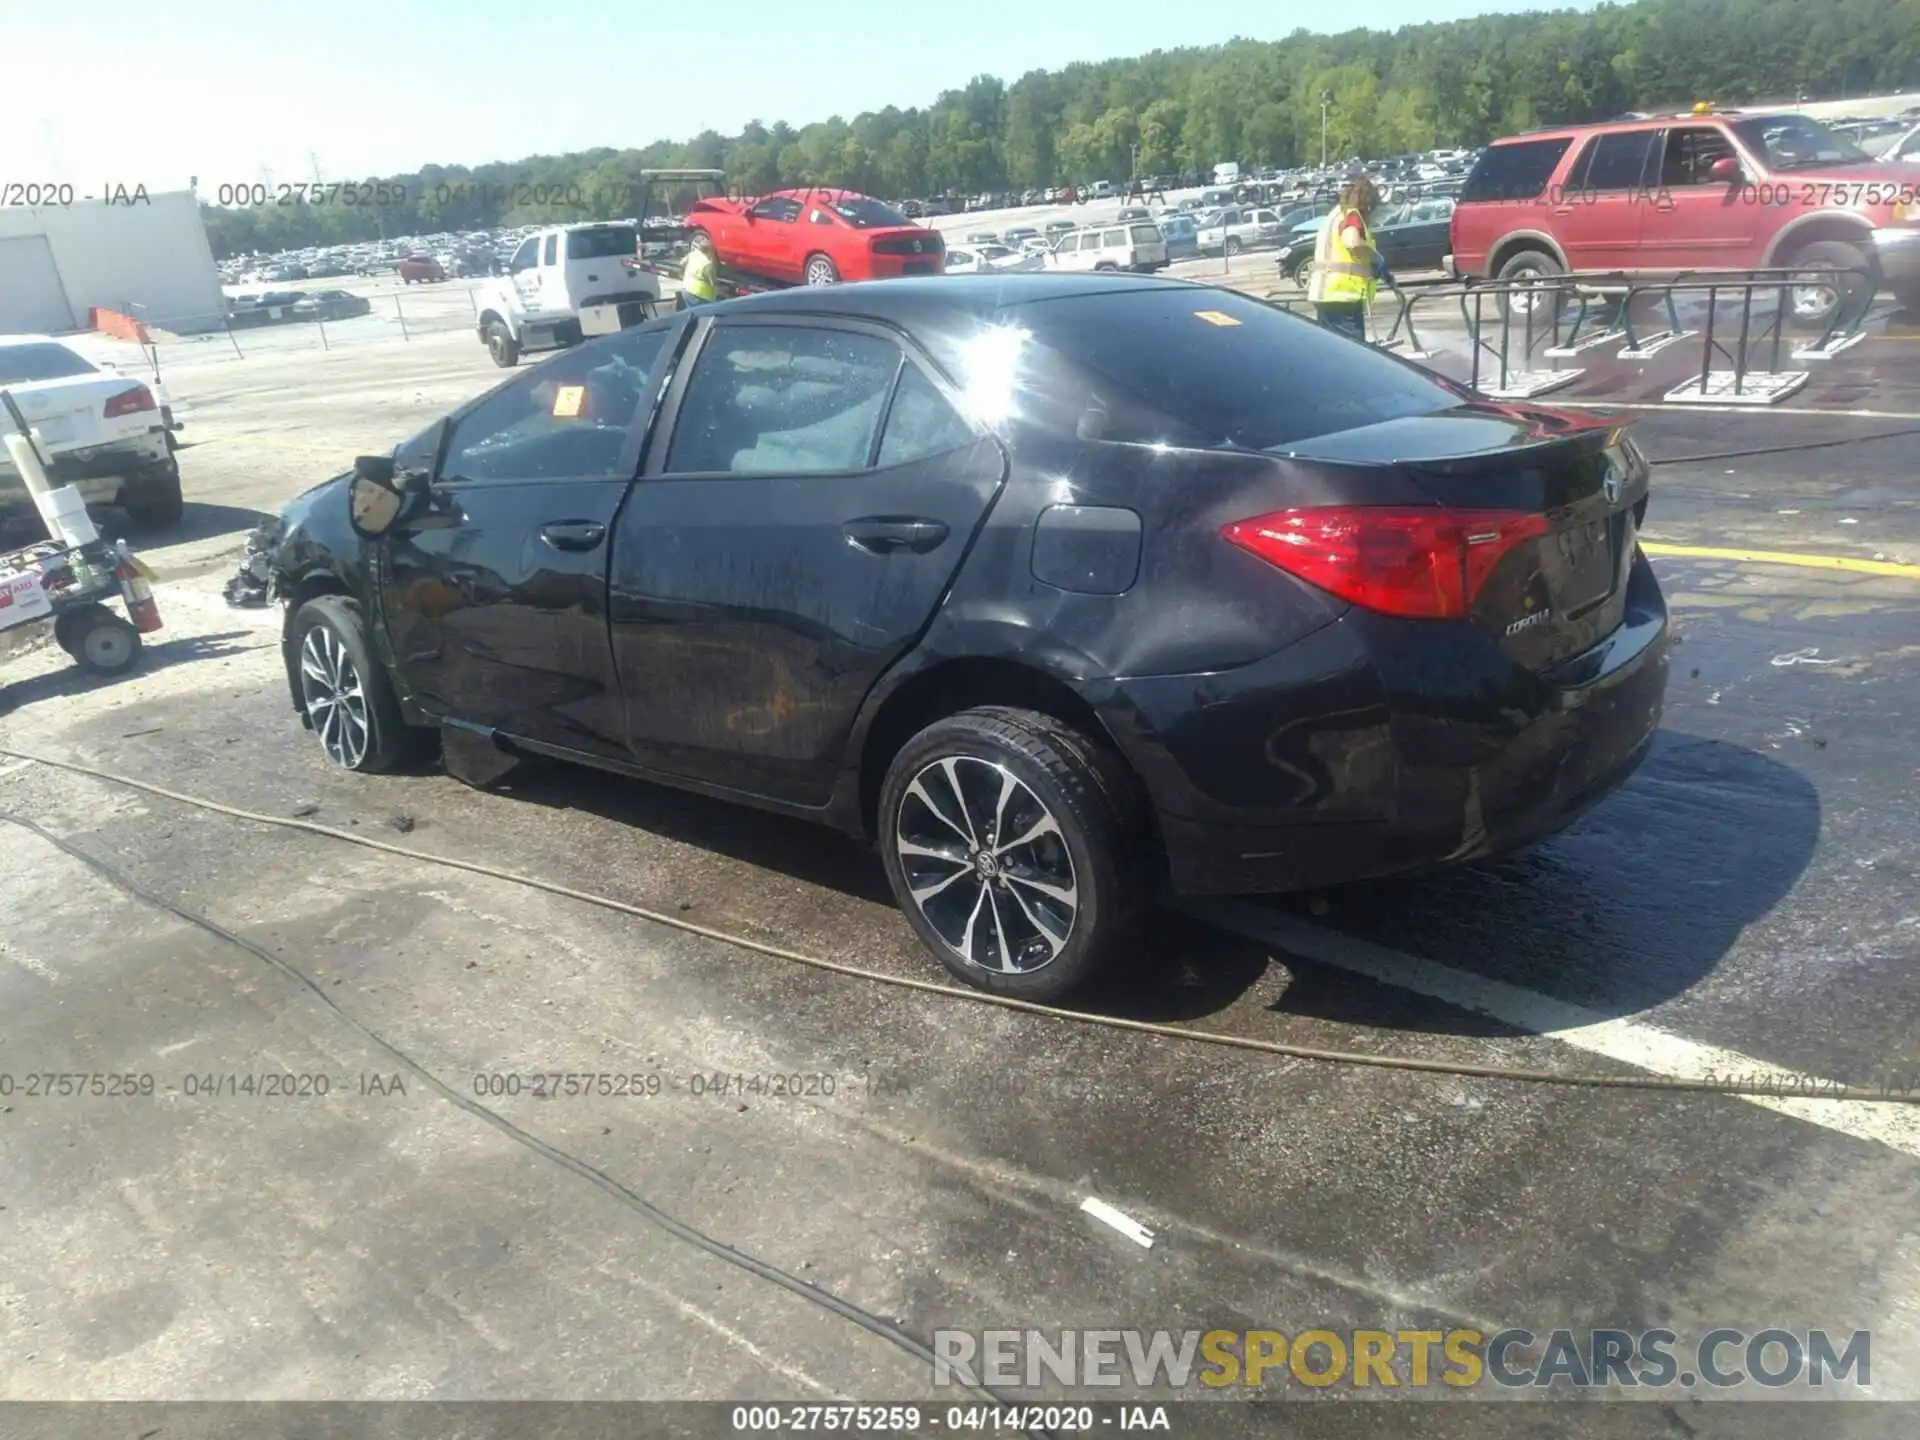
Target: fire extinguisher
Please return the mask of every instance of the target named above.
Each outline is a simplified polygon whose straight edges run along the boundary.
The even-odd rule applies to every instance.
[[[135,559],[122,541],[117,547],[116,575],[129,618],[140,633],[149,634],[160,630],[163,624],[145,567]]]

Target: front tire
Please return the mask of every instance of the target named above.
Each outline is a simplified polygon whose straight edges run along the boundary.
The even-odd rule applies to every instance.
[[[503,322],[494,320],[487,328],[486,337],[487,349],[495,364],[501,368],[514,368],[520,357],[520,350],[517,342]]]
[[[981,706],[936,722],[908,741],[891,763],[881,792],[878,825],[883,862],[897,903],[923,942],[957,978],[975,987],[1040,1003],[1069,995],[1116,961],[1134,936],[1144,886],[1138,859],[1146,838],[1137,788],[1117,756],[1102,743],[1052,716],[1015,708]]]
[[[812,287],[820,287],[832,285],[838,282],[840,278],[838,270],[831,258],[821,253],[816,253],[808,257],[804,269],[805,284]]]
[[[323,595],[305,603],[296,614],[289,639],[289,665],[299,687],[303,709],[329,763],[359,773],[388,773],[400,767],[409,756],[411,741],[389,676],[370,649],[358,603],[342,595]]]

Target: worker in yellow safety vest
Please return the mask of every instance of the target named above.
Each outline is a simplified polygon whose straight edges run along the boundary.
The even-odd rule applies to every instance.
[[[682,273],[679,308],[684,309],[697,305],[712,303],[717,300],[714,259],[707,248],[697,242],[691,245]]]
[[[1349,178],[1319,231],[1308,287],[1308,299],[1316,306],[1321,323],[1364,341],[1366,313],[1372,302],[1381,266],[1368,220],[1382,199],[1376,186],[1365,175]]]

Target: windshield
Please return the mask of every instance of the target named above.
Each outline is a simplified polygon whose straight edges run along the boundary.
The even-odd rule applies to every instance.
[[[23,383],[97,373],[96,368],[75,352],[58,343],[43,343],[0,346],[0,384]]]
[[[636,229],[622,225],[568,232],[567,255],[569,259],[597,259],[630,256],[636,254],[638,239]]]
[[[831,207],[835,214],[858,229],[908,227],[912,223],[897,210],[876,200],[862,196],[848,196],[832,203]]]
[[[1819,166],[1849,165],[1869,162],[1871,158],[1855,144],[1814,121],[1796,114],[1735,121],[1732,127],[1742,141],[1762,158],[1768,170],[1788,171]]]

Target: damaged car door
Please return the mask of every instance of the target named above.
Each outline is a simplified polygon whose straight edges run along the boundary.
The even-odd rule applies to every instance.
[[[619,520],[610,588],[614,647],[627,693],[630,737],[640,764],[716,786],[804,805],[822,804],[829,795],[857,709],[874,682],[924,631],[1002,482],[1006,463],[997,442],[965,420],[942,380],[885,328],[815,319],[711,319],[678,370],[662,411],[662,432]]]
[[[609,648],[606,610],[608,559],[615,517],[635,471],[658,394],[659,367],[683,320],[660,320],[573,348],[515,377],[453,417],[430,476],[401,477],[428,490],[426,503],[376,546],[383,614],[399,675],[414,699],[435,716],[614,758],[625,757],[625,720]]]

